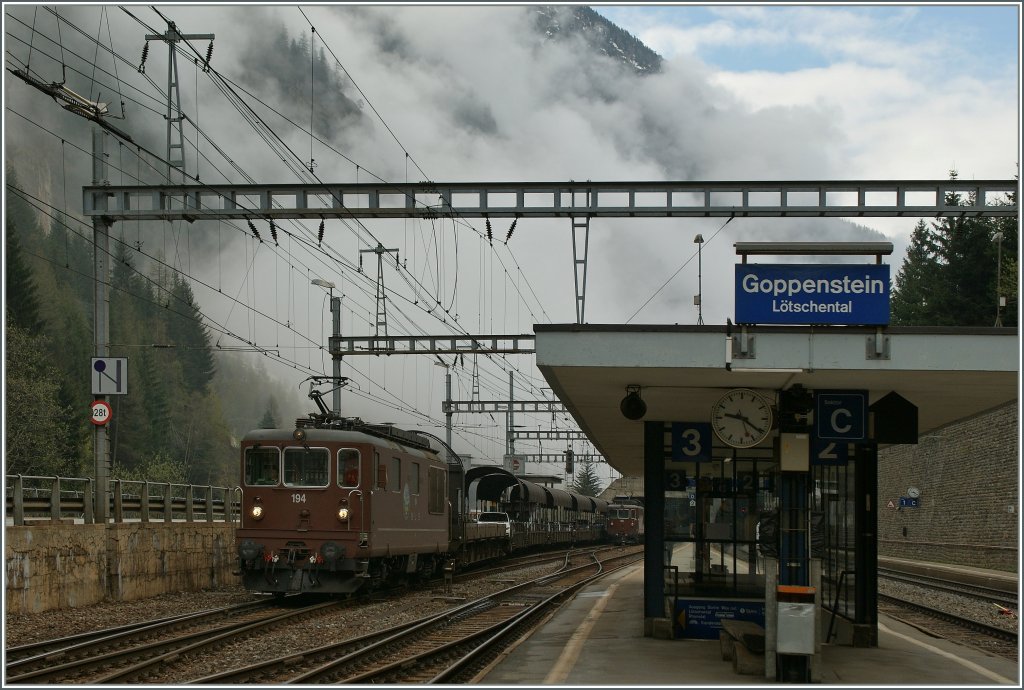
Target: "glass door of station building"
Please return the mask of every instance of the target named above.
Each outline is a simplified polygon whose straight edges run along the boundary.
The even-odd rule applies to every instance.
[[[761,514],[777,508],[776,487],[779,466],[772,458],[771,449],[754,449],[739,451],[716,448],[712,460],[699,462],[671,462],[665,489],[665,537],[666,595],[680,597],[745,598],[764,598],[764,559],[757,545]]]

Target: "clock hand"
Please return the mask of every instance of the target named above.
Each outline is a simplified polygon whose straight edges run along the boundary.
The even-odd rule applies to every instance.
[[[739,420],[746,426],[752,429],[757,433],[761,433],[764,431],[751,423],[747,417],[743,415],[730,413],[726,412],[723,416]]]

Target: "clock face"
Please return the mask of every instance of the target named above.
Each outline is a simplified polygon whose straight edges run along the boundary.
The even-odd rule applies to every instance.
[[[773,415],[769,403],[760,395],[750,389],[734,389],[721,397],[712,408],[711,423],[718,437],[727,444],[734,447],[745,448],[755,446],[766,438],[771,431]]]
[[[907,495],[911,498],[920,498],[920,490],[916,487],[912,486],[907,489]]]

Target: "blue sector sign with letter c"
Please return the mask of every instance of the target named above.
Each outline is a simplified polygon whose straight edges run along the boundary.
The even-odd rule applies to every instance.
[[[867,391],[816,391],[815,396],[815,439],[850,442],[865,440],[866,434]]]
[[[825,324],[851,325],[887,325],[890,320],[890,266],[885,264],[738,264],[735,268],[735,321],[741,324]]]

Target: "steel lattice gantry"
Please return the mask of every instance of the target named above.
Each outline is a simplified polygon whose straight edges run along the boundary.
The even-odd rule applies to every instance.
[[[578,325],[586,321],[587,270],[591,218],[726,217],[933,217],[975,215],[1017,215],[1017,205],[1008,199],[1017,188],[1017,180],[872,180],[604,182],[449,182],[278,184],[170,184],[151,186],[94,184],[83,188],[83,212],[95,221],[148,220],[284,219],[367,218],[569,218],[572,224],[572,260]],[[967,205],[952,203],[952,194]]]
[[[514,429],[509,435],[515,438],[538,440],[590,440],[584,431],[573,430],[541,430],[535,431]]]
[[[515,412],[534,413],[552,412],[557,413],[568,413],[564,405],[560,400],[518,401],[504,401],[486,400],[480,401],[466,400],[462,401],[446,400],[443,404],[442,411],[446,413],[506,413],[511,410]]]
[[[83,187],[83,207],[86,217],[102,217],[109,220],[298,219],[342,218],[529,217],[931,217],[970,215],[1017,215],[1017,205],[1004,198],[1018,189],[1016,180],[808,181],[555,182],[286,184],[117,186],[97,185]],[[970,205],[949,204],[947,197],[954,193]]]
[[[451,182],[385,183],[114,186],[95,185],[84,187],[83,209],[86,216],[109,223],[119,220],[166,220],[260,219],[391,218],[477,218],[568,217],[571,221],[577,323],[584,323],[590,219],[602,217],[931,217],[971,215],[1017,215],[1017,205],[1007,197],[1018,189],[1015,180],[958,181],[952,180],[874,181],[845,181],[505,182]],[[968,205],[950,203],[953,194]]]

